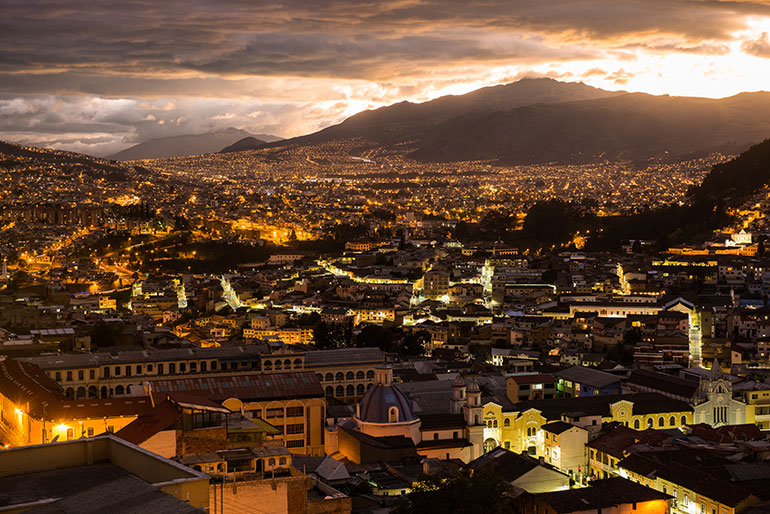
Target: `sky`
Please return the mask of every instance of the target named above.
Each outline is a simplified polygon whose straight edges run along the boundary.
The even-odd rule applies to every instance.
[[[770,1],[671,0],[386,0],[380,1],[260,0],[0,0],[0,140],[105,155],[148,139],[235,127],[287,138],[313,132],[363,110],[402,101],[423,101],[447,94],[461,94],[481,87],[541,76],[613,90],[718,98],[746,91],[770,90]]]

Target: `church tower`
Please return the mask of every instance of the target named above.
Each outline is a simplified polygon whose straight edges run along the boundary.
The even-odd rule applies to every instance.
[[[459,373],[452,385],[452,397],[450,405],[450,412],[453,414],[463,414],[463,407],[466,402],[466,386],[465,381]]]
[[[695,368],[702,366],[702,340],[701,315],[695,306],[689,316],[689,343],[690,367]]]
[[[714,359],[710,370],[701,377],[699,395],[702,401],[694,406],[694,423],[707,423],[713,427],[741,424],[745,423],[745,404],[733,398],[733,387],[729,376],[723,372],[718,359]]]
[[[464,406],[462,407],[466,425],[467,437],[472,446],[471,451],[471,460],[483,455],[484,424],[483,417],[483,406],[481,402],[481,390],[475,378],[467,388],[467,398]]]

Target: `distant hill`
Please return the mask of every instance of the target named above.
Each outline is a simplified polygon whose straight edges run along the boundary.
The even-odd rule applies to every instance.
[[[24,146],[0,141],[0,169],[24,170],[26,168],[34,169],[43,165],[54,166],[63,177],[68,175],[75,176],[82,173],[97,178],[101,178],[113,182],[121,182],[127,180],[132,168],[118,164],[114,164],[102,159],[87,155],[64,151]]]
[[[190,155],[197,155],[218,152],[223,148],[247,137],[254,137],[264,141],[275,142],[281,139],[274,136],[264,134],[254,135],[239,129],[229,128],[225,130],[203,134],[173,136],[145,141],[106,158],[119,161],[164,158],[179,157]]]
[[[770,92],[745,93],[724,99],[713,99],[648,95],[639,93],[609,92],[579,83],[564,83],[549,79],[525,79],[515,83],[480,89],[462,96],[448,96],[420,104],[404,102],[355,115],[339,124],[309,135],[274,143],[268,146],[302,145],[358,137],[368,141],[371,147],[403,145],[410,148],[410,157],[427,162],[490,160],[502,164],[575,163],[692,155],[719,151],[732,153],[765,139],[770,133]]]
[[[266,141],[258,139],[254,137],[249,136],[242,139],[226,147],[219,151],[219,153],[225,153],[238,152],[248,150],[254,150],[259,148],[265,145]]]

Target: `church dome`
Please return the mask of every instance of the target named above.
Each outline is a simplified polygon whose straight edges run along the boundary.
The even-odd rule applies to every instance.
[[[392,383],[392,369],[387,366],[377,370],[378,383],[369,389],[358,405],[357,417],[361,422],[381,424],[388,423],[400,423],[411,422],[417,419],[412,408],[412,403],[400,389]]]
[[[467,392],[470,393],[475,393],[480,392],[480,387],[478,383],[474,378],[469,386],[468,385]]]

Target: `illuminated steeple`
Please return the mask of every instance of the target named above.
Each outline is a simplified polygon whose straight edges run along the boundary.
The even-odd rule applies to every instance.
[[[691,367],[702,367],[702,342],[701,319],[700,313],[696,308],[689,314],[689,342],[690,364]]]

